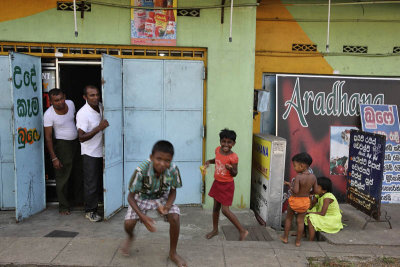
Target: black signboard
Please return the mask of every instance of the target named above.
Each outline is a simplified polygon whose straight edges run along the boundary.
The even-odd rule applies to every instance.
[[[385,148],[386,140],[385,136],[361,131],[355,130],[351,130],[350,135],[349,160],[347,182],[347,202],[361,211],[377,220],[380,220],[380,215],[381,197],[384,163]]]

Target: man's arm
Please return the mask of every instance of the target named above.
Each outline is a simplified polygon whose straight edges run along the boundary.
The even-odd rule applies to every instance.
[[[109,124],[107,120],[102,120],[97,127],[96,127],[91,131],[86,133],[86,132],[79,128],[78,131],[79,142],[84,142],[91,139],[92,138],[99,132],[103,130],[109,126]]]
[[[46,146],[50,155],[54,169],[61,169],[63,166],[57,157],[54,151],[53,144],[53,135],[52,137],[53,131],[53,127],[49,126],[51,127],[44,127],[45,136],[45,140]]]

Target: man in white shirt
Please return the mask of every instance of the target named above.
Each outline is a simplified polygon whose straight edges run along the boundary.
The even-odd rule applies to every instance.
[[[77,129],[75,125],[75,108],[74,103],[70,100],[66,100],[64,92],[61,89],[55,88],[49,91],[49,100],[52,105],[46,111],[44,115],[44,123],[45,141],[55,172],[57,198],[59,202],[59,212],[63,215],[69,215],[71,206],[70,194],[69,189],[73,189],[72,195],[74,196],[75,203],[82,203],[83,195],[82,163],[81,159],[79,142]]]
[[[81,153],[83,157],[84,187],[85,208],[86,218],[93,222],[99,222],[102,218],[98,215],[97,210],[99,196],[102,192],[101,184],[103,173],[103,130],[110,125],[108,121],[103,119],[103,108],[101,103],[99,102],[100,98],[99,90],[95,86],[89,85],[84,88],[84,94],[83,96],[86,101],[86,103],[78,112],[76,117],[79,140],[81,143]]]

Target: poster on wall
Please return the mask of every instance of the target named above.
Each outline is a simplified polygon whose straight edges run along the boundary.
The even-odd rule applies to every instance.
[[[177,0],[131,0],[131,5],[139,8],[131,8],[131,44],[140,45],[169,46],[176,46],[176,33],[177,9],[155,9],[158,8],[177,8]]]
[[[346,175],[348,167],[348,158],[350,138],[350,129],[358,129],[357,127],[345,126],[331,126],[330,137],[330,175]]]
[[[349,157],[349,164],[347,186],[347,202],[368,215],[378,220],[380,216],[381,196],[382,185],[384,165],[385,149],[386,140],[385,136],[372,133],[354,130],[351,130],[350,136]]]
[[[400,79],[392,78],[375,78],[309,75],[294,75],[278,74],[277,79],[276,91],[277,103],[277,127],[276,134],[287,140],[287,160],[299,152],[307,152],[312,156],[313,162],[311,166],[316,176],[326,176],[332,180],[335,194],[339,201],[343,202],[346,197],[346,186],[347,180],[345,175],[331,173],[331,155],[335,156],[336,151],[331,151],[331,126],[346,127],[351,130],[353,126],[361,129],[361,124],[359,108],[359,104],[389,104],[396,105],[400,104],[400,99],[398,95],[400,91]],[[296,174],[289,159],[285,162],[285,177],[294,177]]]
[[[270,141],[263,139],[257,136],[254,136],[253,145],[253,152],[252,157],[253,165],[256,170],[262,174],[263,178],[269,180],[270,172],[270,161],[271,143]]]
[[[384,178],[382,188],[382,203],[400,203],[400,147],[399,134],[400,136],[398,110],[396,105],[365,105],[360,105],[362,129],[367,132],[377,133],[386,136],[386,148],[384,166]]]

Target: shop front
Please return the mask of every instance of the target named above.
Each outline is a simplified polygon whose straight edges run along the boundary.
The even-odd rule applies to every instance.
[[[181,17],[176,30],[176,46],[148,46],[130,45],[129,26],[130,12],[127,8],[92,4],[91,12],[84,12],[84,18],[78,18],[79,37],[65,37],[64,30],[70,31],[71,24],[67,20],[74,17],[72,13],[58,10],[49,2],[48,7],[40,13],[21,16],[17,14],[11,19],[0,22],[0,28],[10,29],[0,44],[0,59],[1,91],[10,90],[11,57],[10,52],[22,57],[28,54],[40,62],[42,66],[36,72],[43,80],[43,85],[39,92],[40,105],[44,109],[49,106],[47,92],[55,86],[66,90],[67,98],[73,100],[77,110],[83,105],[82,90],[85,85],[93,84],[102,89],[102,100],[105,108],[104,115],[111,125],[104,131],[104,206],[106,219],[127,204],[126,199],[127,186],[131,175],[138,164],[149,157],[153,143],[160,139],[168,139],[174,144],[176,152],[174,160],[179,167],[183,177],[183,188],[178,191],[176,203],[202,205],[206,208],[212,208],[212,200],[206,195],[213,181],[212,172],[202,178],[199,167],[205,159],[212,158],[215,147],[219,144],[218,132],[225,127],[234,129],[239,137],[235,150],[240,155],[239,176],[233,206],[237,208],[248,208],[250,203],[251,150],[251,116],[254,58],[255,16],[256,4],[235,7],[237,20],[233,24],[233,42],[229,43],[229,23],[221,24],[221,9],[214,0],[203,4],[215,7],[202,10],[199,17]],[[17,206],[15,180],[20,179],[14,168],[18,170],[17,162],[13,160],[16,149],[13,145],[15,113],[9,112],[15,105],[15,99],[4,97],[5,104],[0,107],[1,112],[9,113],[8,126],[1,129],[1,209],[13,209]],[[44,208],[46,203],[56,201],[54,190],[55,181],[47,156],[41,156],[40,170],[36,172],[32,181],[39,182],[41,192],[35,191],[41,198],[41,208],[29,212],[22,219]],[[44,22],[57,18],[60,22],[55,30]],[[42,151],[44,135],[40,135],[41,146]],[[181,6],[191,8],[184,0]],[[37,27],[28,30],[34,23]],[[229,19],[225,11],[225,22]],[[42,129],[41,123],[35,129]],[[40,34],[45,29],[46,35]]]
[[[104,131],[104,214],[107,219],[126,204],[126,194],[130,176],[135,168],[145,159],[149,157],[154,140],[167,139],[173,143],[177,152],[174,157],[174,161],[180,168],[183,177],[190,177],[182,188],[183,194],[179,194],[175,203],[182,204],[202,204],[201,188],[203,184],[201,174],[196,169],[202,164],[204,131],[203,120],[204,77],[205,69],[203,60],[174,60],[119,58],[103,54],[99,61],[71,60],[56,60],[56,78],[58,84],[73,83],[62,77],[77,77],[74,82],[79,86],[65,86],[67,97],[77,103],[77,109],[82,105],[79,97],[84,84],[101,84],[104,109],[104,118],[108,120],[111,126]],[[12,105],[15,98],[18,104],[21,100],[14,94],[23,91],[15,86],[23,83],[17,80],[19,74],[27,81],[31,81],[36,85],[35,96],[31,99],[47,101],[46,91],[37,86],[49,81],[40,79],[49,75],[42,75],[40,58],[12,52],[9,56],[2,56],[4,84],[10,83],[14,97],[6,100],[17,110],[8,114],[10,124],[19,134],[14,147],[15,161],[9,160],[17,167],[1,177],[15,177],[18,183],[4,183],[3,192],[15,192],[15,195],[4,195],[4,209],[16,208],[19,215],[18,204],[28,207],[29,211],[17,216],[17,220],[23,219],[45,207],[44,183],[50,198],[55,181],[51,171],[51,165],[44,168],[42,117],[43,111],[36,108],[43,106],[41,101],[26,105],[27,115],[20,112],[21,105]],[[36,68],[33,76],[25,76],[24,69],[13,66],[18,58],[34,60]],[[20,128],[27,129],[17,121],[20,114],[30,122],[34,117],[29,116],[32,112],[29,108],[33,109],[33,113],[37,117],[36,124],[28,129],[28,133],[21,135]],[[20,152],[24,157],[35,158],[38,162],[33,165],[28,161],[23,159],[19,162]],[[18,188],[25,188],[22,184],[31,184],[29,192],[19,193]],[[73,67],[90,75],[80,78]],[[31,196],[41,197],[41,208],[33,208],[39,201]],[[33,148],[34,154],[28,154],[20,148]],[[29,61],[23,66],[31,72],[32,65]],[[12,140],[12,133],[3,127],[6,135]],[[20,177],[29,177],[30,180],[19,182]],[[7,73],[11,73],[12,80],[7,78]],[[43,73],[48,73],[49,63]],[[29,173],[29,175],[21,174],[19,170]],[[20,196],[26,196],[25,200],[19,200]],[[206,53],[203,48],[197,52]],[[30,135],[30,129],[37,130]],[[44,176],[48,179],[37,179]]]

